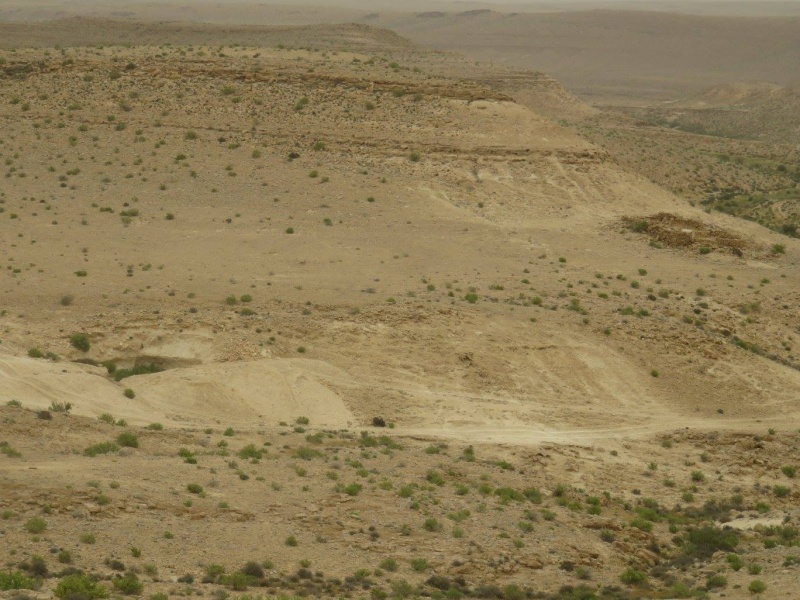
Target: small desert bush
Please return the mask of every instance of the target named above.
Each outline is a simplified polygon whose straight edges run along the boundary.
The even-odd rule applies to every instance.
[[[632,567],[628,567],[620,576],[620,580],[624,583],[630,585],[641,584],[645,582],[647,577],[645,573],[636,569]]]
[[[352,483],[346,486],[345,486],[343,490],[347,495],[352,496],[357,496],[361,491],[363,487],[361,484],[356,483]]]
[[[125,595],[140,595],[143,590],[144,586],[135,573],[129,572],[123,576],[113,579],[112,583],[115,589]]]
[[[435,532],[442,530],[442,526],[436,518],[430,517],[424,521],[423,526],[426,531]]]
[[[235,591],[244,591],[250,584],[254,583],[254,579],[242,572],[234,572],[234,573],[220,576],[220,583],[229,587]]]
[[[414,571],[419,572],[425,571],[428,567],[428,561],[423,558],[415,558],[410,561],[411,566]]]
[[[263,451],[257,448],[256,448],[254,444],[249,444],[241,449],[238,453],[239,458],[244,460],[251,459],[261,459],[263,455]]]
[[[116,443],[112,442],[100,442],[102,443],[95,444],[86,448],[83,453],[85,456],[92,457],[102,454],[119,451],[119,447]]]
[[[782,498],[786,497],[790,494],[791,490],[788,486],[778,485],[773,486],[773,494],[777,497]]]
[[[89,352],[91,345],[87,335],[83,333],[76,333],[71,335],[69,339],[70,344],[75,348],[83,352]]]
[[[8,571],[6,572],[0,571],[0,591],[27,589],[34,589],[36,583],[34,579],[31,578],[19,571]]]
[[[295,457],[299,458],[303,460],[309,461],[316,457],[322,456],[322,453],[318,450],[308,447],[299,447],[295,453]]]
[[[56,597],[63,599],[79,598],[91,600],[107,598],[109,594],[107,589],[90,576],[83,574],[73,574],[65,577],[60,580],[53,592]]]
[[[753,580],[748,586],[748,591],[754,594],[758,594],[763,593],[766,589],[766,584],[759,580]]]
[[[687,537],[687,543],[684,549],[685,554],[701,558],[707,558],[719,551],[725,551],[729,552],[734,550],[738,543],[738,535],[736,531],[732,529],[721,529],[717,527],[709,526],[700,527],[689,531]]]
[[[379,566],[385,571],[390,572],[394,572],[398,569],[398,564],[396,560],[392,557],[388,557],[381,562]]]
[[[264,570],[262,566],[258,563],[254,561],[249,561],[238,571],[250,577],[259,579],[264,577]]]
[[[0,442],[0,453],[10,458],[19,458],[23,455],[18,451],[12,447],[6,442]]]
[[[125,447],[138,448],[139,444],[138,442],[138,438],[135,433],[131,432],[122,432],[117,438],[117,442],[120,446]]]
[[[49,411],[51,412],[68,414],[72,408],[71,403],[65,402],[58,402],[54,400],[50,402]]]
[[[47,527],[46,521],[39,517],[34,517],[25,522],[25,528],[28,532],[33,534],[37,534],[41,533],[45,531]]]

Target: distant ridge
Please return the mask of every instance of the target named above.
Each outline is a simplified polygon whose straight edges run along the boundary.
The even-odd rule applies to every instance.
[[[309,45],[328,48],[346,47],[366,51],[378,49],[404,49],[412,47],[412,43],[400,35],[389,30],[362,24],[309,25],[291,26],[239,25],[219,25],[179,22],[145,22],[141,21],[82,17],[70,17],[51,21],[0,23],[0,48],[26,47],[113,45],[212,44],[234,44],[258,46],[274,46],[280,44],[295,46]]]

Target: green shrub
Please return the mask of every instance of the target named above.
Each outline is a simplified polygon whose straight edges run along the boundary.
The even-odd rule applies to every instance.
[[[645,573],[636,569],[632,567],[628,567],[620,576],[620,580],[625,584],[632,585],[641,584],[645,582],[647,577]]]
[[[743,566],[742,560],[740,556],[736,554],[729,554],[726,556],[726,560],[734,571],[738,572]]]
[[[722,529],[712,526],[705,526],[697,529],[693,529],[688,532],[687,539],[688,545],[684,548],[687,554],[696,556],[700,558],[706,558],[718,551],[725,551],[730,552],[734,550],[738,543],[738,535],[736,531],[731,529]]]
[[[47,527],[46,521],[39,517],[34,517],[25,522],[25,530],[32,534],[37,534],[41,533],[45,531]]]
[[[138,438],[135,433],[131,432],[124,432],[119,434],[117,438],[117,443],[122,447],[138,448],[139,444],[138,442]]]
[[[97,599],[107,598],[109,594],[107,589],[103,586],[97,583],[95,579],[85,574],[73,574],[65,577],[60,580],[53,592],[55,596],[62,599],[77,598],[92,600]]]
[[[536,504],[540,504],[543,498],[541,492],[537,488],[531,487],[523,490],[523,495],[531,502]]]
[[[7,442],[2,442],[0,445],[0,453],[10,458],[20,458],[23,454],[10,446],[9,446]]]
[[[189,483],[191,484],[187,484],[187,491],[194,494],[200,494],[204,491],[203,490],[202,486],[196,483]]]
[[[398,567],[397,561],[393,557],[388,557],[381,562],[379,566],[382,569],[388,572],[395,572]]]
[[[136,365],[129,369],[117,368],[113,370],[114,381],[120,381],[125,378],[137,375],[157,373],[163,371],[163,368],[153,363],[148,364]]]
[[[19,571],[8,571],[6,572],[0,571],[0,591],[24,589],[34,589],[36,582],[31,578]]]
[[[753,580],[748,586],[748,591],[754,594],[760,594],[766,590],[766,584],[759,580]]]
[[[123,392],[123,394],[126,398],[131,399],[135,398],[135,392],[133,389],[129,388],[125,388]]]
[[[429,482],[434,484],[438,486],[443,486],[445,483],[445,479],[441,474],[434,470],[428,470],[426,474],[426,480]]]
[[[112,442],[102,442],[86,448],[83,453],[85,456],[94,457],[100,454],[105,454],[118,451],[120,448],[116,443]]]
[[[263,455],[263,451],[259,449],[253,444],[249,444],[241,449],[238,453],[239,458],[244,460],[251,459],[261,459]]]
[[[509,487],[503,487],[501,488],[497,488],[494,493],[501,499],[501,502],[508,502],[512,500],[520,502],[524,501],[526,498],[524,494],[519,491]]]
[[[143,590],[144,586],[135,573],[129,572],[124,575],[124,576],[113,579],[112,583],[115,589],[126,595],[140,595]]]
[[[71,411],[72,407],[71,403],[67,402],[58,402],[53,399],[49,407],[49,411],[57,413],[63,413],[67,414]]]
[[[313,448],[303,446],[299,448],[295,451],[294,456],[303,460],[309,461],[317,457],[322,456],[322,453],[320,451]]]
[[[423,526],[426,531],[434,532],[442,530],[442,526],[435,517],[430,517],[425,520]]]
[[[90,342],[87,335],[83,333],[77,333],[70,336],[69,341],[72,346],[77,349],[83,352],[88,352],[91,346]]]
[[[776,497],[783,498],[788,496],[791,490],[788,486],[778,485],[773,486],[773,493]]]
[[[411,566],[414,571],[419,572],[425,571],[428,567],[428,561],[423,558],[415,558],[410,561]]]
[[[344,487],[344,491],[347,495],[352,496],[357,496],[361,492],[363,485],[356,483],[352,483]]]
[[[215,564],[210,564],[205,567],[205,571],[206,575],[203,582],[212,583],[217,582],[220,578],[225,572],[225,568],[223,565]]]
[[[728,581],[723,575],[719,574],[714,574],[709,577],[706,582],[706,589],[710,589],[719,588],[727,586]]]

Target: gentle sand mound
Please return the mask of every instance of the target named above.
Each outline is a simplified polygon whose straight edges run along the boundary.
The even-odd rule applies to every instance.
[[[355,419],[340,397],[319,382],[313,373],[318,372],[329,375],[329,365],[309,360],[282,360],[278,359],[235,363],[220,363],[166,371],[158,374],[133,377],[125,380],[126,385],[135,390],[138,400],[163,412],[169,421],[218,422],[222,424],[276,425],[281,421],[293,422],[297,417],[308,417],[316,427],[347,427],[355,423]],[[343,372],[334,377],[348,377]]]
[[[108,412],[121,416],[124,409],[125,418],[137,416],[145,418],[144,414],[127,399],[123,397],[120,387],[102,374],[107,373],[105,368],[64,362],[54,363],[47,361],[7,355],[0,355],[0,404],[16,399],[29,408],[46,409],[53,402],[72,404],[74,413],[90,416]]]
[[[127,378],[118,384],[105,377],[105,369],[65,362],[53,363],[46,361],[5,355],[0,357],[0,403],[16,399],[29,408],[46,409],[52,402],[71,403],[75,414],[97,416],[106,412],[135,424],[144,424],[156,421],[176,425],[202,425],[214,423],[237,426],[277,425],[281,421],[293,422],[300,416],[308,417],[316,427],[347,427],[355,423],[355,419],[340,397],[320,383],[318,378],[348,379],[347,375],[325,363],[309,360],[264,360],[249,362],[208,364]],[[123,396],[124,387],[135,390],[135,398],[129,399]]]

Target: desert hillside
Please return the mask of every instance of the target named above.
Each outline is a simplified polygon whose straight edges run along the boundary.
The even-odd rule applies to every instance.
[[[646,108],[630,108],[628,112],[646,120],[658,120],[663,124],[682,129],[721,137],[758,140],[772,144],[786,144],[797,146],[800,142],[800,88],[796,88],[764,83],[757,84],[737,82],[713,87],[682,101],[665,103]]]
[[[300,2],[244,2],[240,0],[182,3],[158,0],[6,0],[0,7],[0,22],[36,24],[24,43],[55,44],[56,32],[60,43],[163,43],[136,37],[146,26],[116,32],[112,42],[96,42],[104,30],[56,28],[41,33],[41,23],[74,17],[126,20],[130,22],[189,24],[211,23],[236,30],[244,23],[254,26],[285,26],[352,23],[387,28],[427,48],[462,53],[478,61],[491,61],[497,65],[546,73],[583,98],[595,103],[673,100],[699,93],[710,86],[747,81],[799,86],[797,58],[800,53],[800,13],[797,2],[748,2],[710,1],[642,2],[636,1],[520,2],[410,1],[399,4],[385,1],[307,0]],[[268,42],[229,33],[227,43],[263,44]],[[166,40],[179,44],[174,35],[166,32]],[[73,31],[81,31],[88,39],[75,38]],[[192,43],[202,43],[204,38],[199,34]],[[0,43],[11,34],[5,31]]]
[[[747,597],[764,587],[777,597],[791,597],[797,574],[797,432],[800,422],[799,241],[747,221],[694,207],[556,121],[560,103],[571,119],[597,117],[550,77],[473,65],[473,60],[419,49],[395,34],[363,25],[298,27],[223,27],[78,19],[2,26],[0,129],[0,236],[4,249],[0,292],[0,591],[6,597],[97,598],[108,592],[152,597],[238,594],[370,598],[442,597],[529,598]]]

